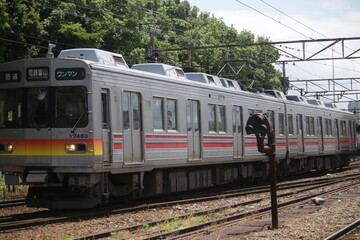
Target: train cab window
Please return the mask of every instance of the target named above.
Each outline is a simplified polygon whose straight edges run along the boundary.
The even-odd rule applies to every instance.
[[[85,127],[88,123],[87,106],[87,98],[86,89],[83,87],[59,87],[55,89],[56,96],[55,107],[55,126],[61,128]]]
[[[50,126],[49,103],[49,90],[46,88],[32,88],[28,90],[27,100],[28,102],[28,126],[31,127],[46,127]]]
[[[284,115],[283,113],[279,113],[278,115],[279,119],[279,135],[284,135],[285,133],[285,128]]]
[[[293,117],[293,116],[292,114],[288,114],[288,131],[289,135],[293,135],[294,133]]]
[[[22,102],[21,94],[21,90],[19,89],[10,89],[6,90],[0,90],[0,128],[16,128],[21,127],[22,123],[22,109],[21,100]]]

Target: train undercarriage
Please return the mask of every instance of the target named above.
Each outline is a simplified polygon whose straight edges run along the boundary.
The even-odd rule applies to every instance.
[[[265,181],[268,177],[268,162],[248,162],[244,163],[214,165],[158,169],[147,172],[139,172],[122,174],[100,173],[81,173],[61,174],[47,173],[45,183],[36,183],[39,179],[40,174],[44,174],[46,171],[29,171],[26,178],[28,182],[31,182],[26,200],[27,205],[31,207],[43,207],[53,209],[86,208],[90,208],[108,203],[109,199],[123,200],[125,199],[149,197],[159,195],[163,195],[209,188],[216,186],[232,183],[243,185],[256,181]],[[326,171],[338,169],[349,166],[350,160],[350,155],[334,155],[330,156],[314,157],[300,159],[285,159],[277,163],[277,172],[278,178],[282,178],[312,171]]]

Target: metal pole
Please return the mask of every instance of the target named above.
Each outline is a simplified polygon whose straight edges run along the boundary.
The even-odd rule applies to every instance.
[[[274,229],[278,229],[278,218],[277,201],[276,182],[276,169],[275,158],[275,154],[270,154],[269,157],[269,171],[270,185],[271,199],[272,219],[272,228]]]

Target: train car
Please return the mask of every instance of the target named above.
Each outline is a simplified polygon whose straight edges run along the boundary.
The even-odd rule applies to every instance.
[[[267,177],[268,158],[257,151],[256,138],[244,132],[246,120],[254,113],[266,113],[273,122],[276,135],[276,158],[279,176],[308,171],[340,168],[348,165],[350,156],[355,149],[355,117],[349,112],[289,100],[279,92],[273,91],[255,93],[242,90],[236,81],[201,73],[184,73],[181,68],[159,63],[137,64],[130,69],[121,55],[96,49],[72,49],[62,51],[58,57],[21,60],[0,64],[0,171],[5,172],[6,185],[24,184],[30,186],[26,200],[28,206],[54,208],[90,208],[107,202],[110,197],[118,198],[151,196],[207,188],[236,181],[244,182]]]

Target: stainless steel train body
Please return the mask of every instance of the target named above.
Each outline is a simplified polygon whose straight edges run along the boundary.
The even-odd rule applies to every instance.
[[[276,155],[279,175],[287,175],[303,171],[332,169],[349,165],[349,155],[355,150],[355,116],[349,112],[288,100],[277,91],[273,96],[242,91],[236,81],[199,73],[185,75],[181,68],[160,64],[141,64],[129,69],[121,55],[93,49],[75,49],[62,52],[58,58],[20,60],[0,65],[0,170],[6,173],[6,184],[26,184],[30,186],[27,201],[28,205],[55,208],[91,207],[104,202],[111,196],[145,196],[197,189],[239,180],[248,180],[267,177],[267,157],[257,151],[255,136],[245,134],[244,125],[251,114],[258,112],[267,113],[273,121],[276,134]]]

